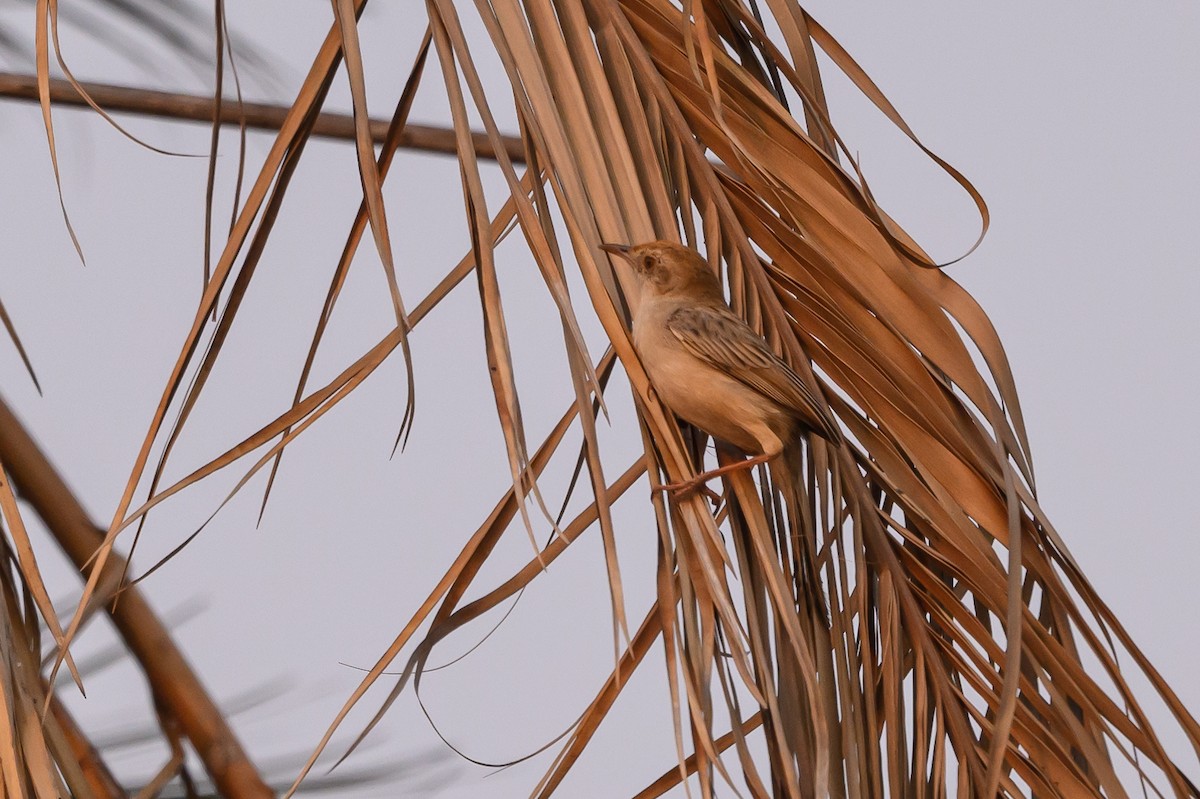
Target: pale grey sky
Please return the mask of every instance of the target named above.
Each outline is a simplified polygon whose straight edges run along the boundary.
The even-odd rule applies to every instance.
[[[1196,615],[1186,597],[1200,551],[1191,499],[1200,432],[1193,405],[1200,385],[1200,273],[1194,251],[1200,193],[1199,7],[1192,3],[1068,3],[995,9],[947,2],[851,4],[822,1],[806,6],[866,68],[926,143],[970,177],[990,204],[994,226],[979,251],[950,270],[987,308],[1009,350],[1031,436],[1041,502],[1098,589],[1190,708],[1198,708]],[[160,610],[200,596],[207,609],[177,631],[189,655],[216,695],[226,697],[283,676],[295,685],[281,701],[238,718],[239,731],[256,756],[309,751],[359,676],[338,662],[370,665],[508,484],[503,445],[490,403],[473,287],[467,283],[414,336],[419,416],[407,453],[387,459],[403,403],[403,369],[394,360],[290,449],[264,523],[254,528],[260,489],[246,490],[187,551],[144,586]],[[199,293],[204,159],[163,158],[138,148],[86,113],[56,114],[65,196],[89,262],[81,268],[62,227],[36,106],[4,102],[0,126],[6,178],[0,182],[0,291],[38,367],[47,396],[36,397],[9,346],[0,346],[0,386],[99,520],[109,521]],[[565,728],[587,703],[612,664],[609,601],[598,539],[581,542],[536,583],[500,630],[464,662],[427,678],[424,697],[446,736],[481,760],[504,760],[534,750]],[[359,189],[353,149],[345,144],[313,143],[223,359],[168,472],[176,478],[275,416],[287,403]],[[970,200],[827,69],[834,118],[886,208],[938,258],[957,256],[975,237]],[[388,185],[402,287],[412,305],[467,248],[456,165],[450,158],[404,155]],[[671,764],[674,747],[660,659],[650,657],[562,791],[567,797],[633,794]],[[551,306],[530,266],[512,249],[502,271],[506,296],[527,312],[511,331],[531,439],[537,440],[570,399]],[[270,99],[287,100],[332,16],[328,3],[274,1],[230,8],[232,27],[272,56],[282,85]],[[391,325],[385,284],[368,248],[363,248],[319,364],[318,382],[375,342]],[[369,87],[382,115],[406,74],[420,30],[412,6],[373,6],[363,20]],[[645,486],[631,492],[618,534],[629,614],[639,620],[653,595],[654,533],[637,511]],[[137,563],[145,566],[205,517],[241,471],[191,490],[154,515]],[[452,777],[437,797],[524,796],[550,761],[544,756],[498,774],[447,759],[435,766]],[[439,752],[439,743],[410,695],[396,704],[361,763]],[[75,708],[94,730],[127,722],[146,705],[116,672],[98,675]],[[79,76],[116,83],[141,82],[137,67],[70,31],[64,44]],[[158,146],[205,153],[206,127],[136,120],[129,126]],[[620,434],[631,412],[618,386],[607,450],[610,470],[623,469],[638,443]],[[445,121],[435,72],[412,113],[414,122]],[[529,555],[518,529],[489,570],[492,581]],[[0,6],[11,30],[33,30],[28,7]],[[204,90],[198,79],[181,69],[162,76],[162,86]],[[450,639],[437,663],[466,650],[485,629]],[[65,566],[47,565],[60,596],[75,589]],[[118,762],[125,774],[144,774],[152,762],[142,755]],[[269,146],[268,135],[250,137],[250,168]],[[227,198],[234,152],[227,148],[221,185]],[[103,645],[98,627],[80,642],[81,653]],[[586,332],[597,354],[602,336],[594,323]]]

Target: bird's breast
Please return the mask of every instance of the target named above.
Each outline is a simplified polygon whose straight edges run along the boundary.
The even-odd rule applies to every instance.
[[[688,351],[667,327],[666,320],[674,308],[663,303],[651,301],[643,304],[634,323],[634,343],[658,396],[675,414],[713,436],[736,446],[746,452],[756,454],[777,448],[781,435],[790,426],[790,418],[776,403]]]

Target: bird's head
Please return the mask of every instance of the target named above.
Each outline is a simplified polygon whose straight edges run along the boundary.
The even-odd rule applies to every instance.
[[[630,264],[645,290],[658,294],[686,292],[703,296],[714,295],[718,298],[722,297],[719,282],[703,257],[691,248],[669,241],[658,240],[631,246],[616,244],[600,244],[601,249],[623,259]]]

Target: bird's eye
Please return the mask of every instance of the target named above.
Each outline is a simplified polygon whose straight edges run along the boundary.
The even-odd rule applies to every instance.
[[[649,270],[653,269],[655,265],[655,258],[650,255],[646,255],[643,259],[643,265],[644,269]]]

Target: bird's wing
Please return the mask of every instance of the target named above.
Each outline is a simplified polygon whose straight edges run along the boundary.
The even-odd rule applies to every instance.
[[[667,327],[687,351],[787,409],[815,432],[833,442],[841,441],[840,430],[826,404],[817,398],[788,365],[773,353],[762,338],[727,307],[708,305],[679,306],[666,320]]]

